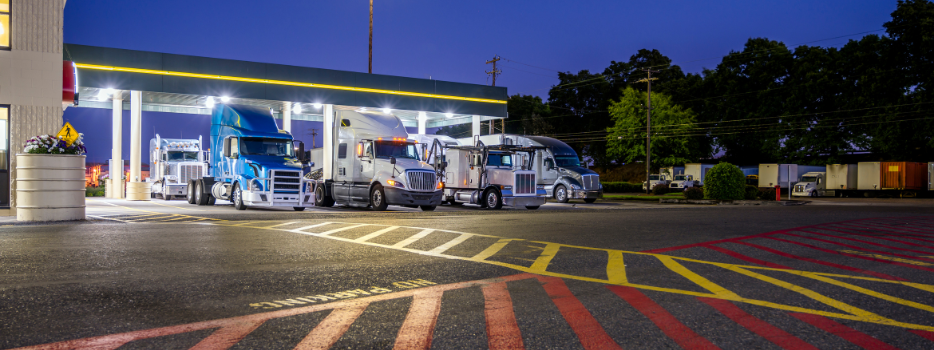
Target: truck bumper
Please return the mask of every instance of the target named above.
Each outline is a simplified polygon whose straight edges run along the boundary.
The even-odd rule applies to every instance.
[[[571,199],[588,199],[603,198],[603,190],[570,190],[569,193]]]
[[[271,193],[267,191],[242,191],[244,203],[248,206],[261,207],[314,207],[315,197],[314,192],[304,193]]]
[[[413,192],[402,189],[389,187],[385,187],[384,192],[386,196],[387,203],[391,205],[414,205],[419,206],[426,205],[437,206],[441,204],[443,196],[443,191],[425,192]]]
[[[519,208],[524,207],[535,206],[539,206],[543,205],[546,201],[546,197],[534,196],[524,196],[520,197],[514,196],[505,196],[501,199],[503,200],[503,205],[511,207],[517,207]]]
[[[168,184],[163,187],[163,195],[179,196],[183,196],[187,195],[187,184]]]

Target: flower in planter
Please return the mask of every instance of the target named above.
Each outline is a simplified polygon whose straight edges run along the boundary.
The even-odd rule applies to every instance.
[[[65,141],[51,135],[41,135],[28,139],[25,144],[23,150],[24,153],[35,154],[69,154],[80,155],[86,153],[86,148],[83,143],[83,134],[79,134],[78,139],[70,145]]]

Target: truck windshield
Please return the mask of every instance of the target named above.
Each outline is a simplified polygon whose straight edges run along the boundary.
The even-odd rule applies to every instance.
[[[686,176],[684,175],[676,175],[674,178],[675,181],[682,181],[686,180]]]
[[[561,167],[576,167],[580,166],[580,161],[578,157],[574,156],[556,156],[555,158],[556,162],[556,166]]]
[[[419,159],[419,158],[415,144],[387,141],[376,141],[375,144],[376,158],[387,158],[391,157],[400,158]]]
[[[292,157],[294,156],[291,140],[268,138],[240,138],[240,153],[244,155],[264,155],[269,156]]]
[[[817,182],[817,177],[815,176],[805,176],[801,178],[800,182]]]
[[[167,153],[167,161],[198,161],[198,152],[171,151]]]
[[[487,164],[489,166],[506,166],[511,167],[512,165],[511,159],[511,155],[507,154],[500,154],[492,153],[488,155]]]
[[[649,180],[659,180],[659,175],[650,175],[649,178]]]

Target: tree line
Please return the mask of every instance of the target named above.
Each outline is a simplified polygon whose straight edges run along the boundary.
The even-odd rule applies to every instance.
[[[934,65],[934,3],[928,0],[900,0],[888,23],[884,23],[884,33],[871,33],[838,48],[803,45],[791,48],[781,42],[763,38],[749,38],[742,50],[729,52],[714,68],[686,74],[659,50],[641,49],[625,62],[612,61],[602,73],[586,71],[558,73],[559,83],[550,88],[547,102],[536,96],[516,95],[509,97],[505,133],[551,136],[563,140],[601,167],[645,160],[647,74],[644,69],[658,70],[652,74],[652,163],[656,166],[676,165],[715,157],[738,165],[777,162],[804,164],[841,163],[854,153],[868,153],[881,160],[934,161]],[[441,134],[469,134],[469,125],[439,129]]]

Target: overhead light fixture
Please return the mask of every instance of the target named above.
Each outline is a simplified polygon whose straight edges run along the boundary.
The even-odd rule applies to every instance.
[[[451,118],[453,117],[453,113],[446,113],[444,114],[446,118]]]
[[[384,114],[389,114],[391,113],[391,109],[389,108],[383,108],[382,111]]]
[[[320,109],[322,108],[322,104],[320,103],[314,103],[313,106],[315,109]]]
[[[208,97],[205,104],[209,108],[213,108],[215,105],[215,101],[213,97]]]
[[[110,88],[106,88],[101,90],[100,89],[98,97],[101,101],[105,101],[109,98],[114,94],[114,90]]]
[[[358,109],[358,112],[366,112],[367,110],[367,108],[366,107],[362,107]]]
[[[227,96],[222,96],[221,99],[221,101],[225,103],[228,102],[229,102],[230,98]]]
[[[302,113],[302,107],[300,103],[295,103],[293,107],[293,112],[298,114]]]

